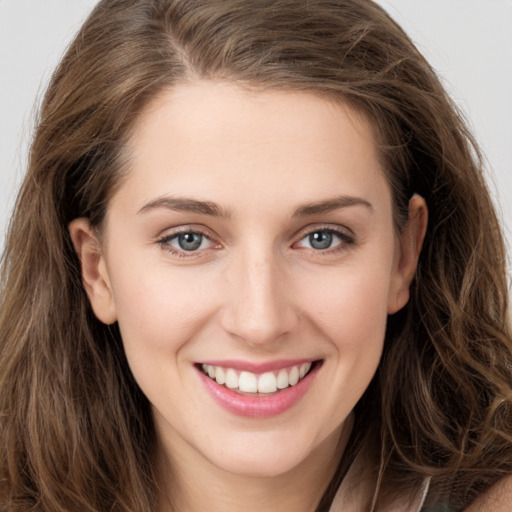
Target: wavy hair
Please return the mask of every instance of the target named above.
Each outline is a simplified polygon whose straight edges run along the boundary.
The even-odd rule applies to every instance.
[[[379,6],[366,0],[105,0],[99,3],[81,29],[52,78],[39,113],[27,174],[17,199],[2,260],[0,314],[0,509],[13,511],[154,512],[158,494],[155,437],[149,405],[129,371],[117,326],[105,326],[94,317],[81,282],[79,265],[66,228],[72,219],[86,216],[99,231],[110,199],[126,173],[125,143],[144,106],[162,90],[196,80],[230,81],[254,87],[304,91],[348,103],[365,114],[376,130],[380,154],[393,196],[397,229],[402,229],[412,193],[423,195],[429,207],[429,225],[408,305],[389,319],[383,357],[375,378],[356,407],[357,435],[352,447],[370,447],[379,484],[375,509],[391,494],[431,476],[430,502],[463,508],[502,476],[512,472],[512,372],[511,339],[507,319],[507,279],[504,246],[495,212],[485,183],[479,152],[461,117],[429,65],[400,28]],[[339,470],[317,510],[327,510],[343,471]]]

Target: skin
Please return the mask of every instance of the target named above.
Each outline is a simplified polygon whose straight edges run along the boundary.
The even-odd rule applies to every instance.
[[[152,404],[156,429],[162,449],[162,474],[172,470],[173,491],[179,511],[226,511],[236,510],[311,511],[319,500],[343,452],[351,426],[351,412],[373,376],[380,359],[387,317],[406,304],[427,222],[427,208],[422,198],[414,195],[409,204],[409,221],[399,234],[393,221],[391,192],[378,157],[373,131],[367,120],[348,107],[305,93],[248,90],[226,83],[198,82],[179,86],[156,97],[137,122],[128,146],[130,158],[129,172],[110,201],[101,239],[90,227],[86,218],[72,222],[70,232],[82,265],[83,281],[96,316],[105,323],[119,322],[126,354],[135,378]],[[205,390],[195,365],[199,361],[236,359],[256,363],[301,358],[324,362],[307,392],[293,407],[272,418],[249,418],[237,416],[219,406]],[[178,230],[192,230],[205,235],[200,249],[187,252],[179,248]],[[214,212],[179,209],[169,198],[214,203]],[[332,245],[324,251],[311,246],[310,233],[332,233]],[[161,510],[173,510],[163,498]]]
[[[465,512],[509,512],[512,501],[512,475],[505,476],[486,492],[480,496],[467,508]]]

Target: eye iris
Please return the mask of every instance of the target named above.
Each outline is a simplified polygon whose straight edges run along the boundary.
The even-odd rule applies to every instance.
[[[326,249],[330,247],[332,243],[333,237],[332,233],[319,231],[309,235],[309,242],[312,248],[317,249]]]
[[[183,233],[178,236],[178,243],[181,249],[187,251],[192,251],[196,250],[201,246],[203,235],[196,233]]]

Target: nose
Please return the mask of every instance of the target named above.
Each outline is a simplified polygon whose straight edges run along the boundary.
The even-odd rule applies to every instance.
[[[263,346],[284,338],[296,328],[298,321],[298,316],[291,299],[292,293],[285,265],[277,263],[279,258],[274,255],[264,254],[257,254],[253,250],[250,254],[243,255],[230,265],[228,281],[230,290],[228,294],[229,300],[224,309],[222,316],[222,327],[231,335],[244,341],[253,346]]]

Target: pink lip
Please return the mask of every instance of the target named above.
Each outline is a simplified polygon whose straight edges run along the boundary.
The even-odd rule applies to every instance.
[[[204,364],[214,366],[219,366],[223,368],[230,368],[241,371],[248,371],[252,373],[259,374],[293,366],[299,366],[304,363],[313,362],[313,359],[288,359],[286,360],[280,360],[258,363],[236,360],[215,360],[201,361],[198,365]]]
[[[207,376],[199,369],[196,369],[206,389],[217,403],[226,410],[236,415],[245,417],[258,418],[269,418],[282,414],[293,406],[306,394],[322,364],[316,364],[307,376],[296,384],[269,396],[251,396],[238,393],[219,384],[215,381]],[[230,364],[234,362],[222,361],[222,364],[213,364],[216,366],[235,368]],[[279,361],[278,369],[283,367],[283,361]],[[272,371],[268,366],[264,366],[265,371]],[[242,370],[246,370],[248,366],[244,363]]]

